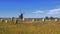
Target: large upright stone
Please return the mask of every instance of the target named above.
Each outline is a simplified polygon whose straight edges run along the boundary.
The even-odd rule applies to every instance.
[[[15,18],[14,23],[16,23],[16,19]]]
[[[22,20],[24,21],[24,17]]]
[[[1,19],[1,23],[2,21],[4,19]]]
[[[16,22],[16,18],[14,17],[12,17],[12,23],[15,23]]]
[[[16,19],[16,23],[18,23],[18,19]]]
[[[47,20],[50,21],[51,21],[51,19]]]
[[[2,19],[2,22],[4,22],[4,19]]]
[[[32,19],[32,22],[34,22],[34,19]]]
[[[57,19],[54,20],[57,21]]]
[[[5,20],[5,23],[9,22],[7,21],[9,20]]]
[[[44,17],[42,20],[43,21],[45,21]]]

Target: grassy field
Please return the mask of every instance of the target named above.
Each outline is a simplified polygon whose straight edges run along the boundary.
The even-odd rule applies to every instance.
[[[40,22],[36,23],[35,22],[33,23],[22,23],[16,24],[4,23],[0,23],[0,34],[60,34],[60,23],[58,22],[44,22],[38,23]]]

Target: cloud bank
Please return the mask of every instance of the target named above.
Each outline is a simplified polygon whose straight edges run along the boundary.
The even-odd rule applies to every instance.
[[[47,12],[39,10],[38,10],[34,12],[31,13],[36,14],[48,14],[53,15],[60,14],[60,8],[56,8],[56,9],[47,10]]]
[[[48,10],[47,14],[60,14],[60,8],[58,8],[56,9]]]
[[[40,14],[44,13],[44,11],[38,10],[34,12],[31,12],[35,14]]]

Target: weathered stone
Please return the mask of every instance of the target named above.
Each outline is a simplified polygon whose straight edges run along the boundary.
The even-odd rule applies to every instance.
[[[42,20],[43,21],[45,21],[44,17]]]
[[[5,20],[5,23],[9,22],[7,21],[9,20]]]
[[[57,21],[57,19],[54,20]]]
[[[32,19],[32,22],[34,22],[34,19]]]

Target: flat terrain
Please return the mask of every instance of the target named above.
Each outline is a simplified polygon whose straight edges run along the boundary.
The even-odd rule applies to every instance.
[[[33,22],[35,23],[22,23],[16,24],[4,23],[0,23],[0,34],[60,34],[60,23],[58,22],[40,22],[42,23],[36,22],[38,23]]]

